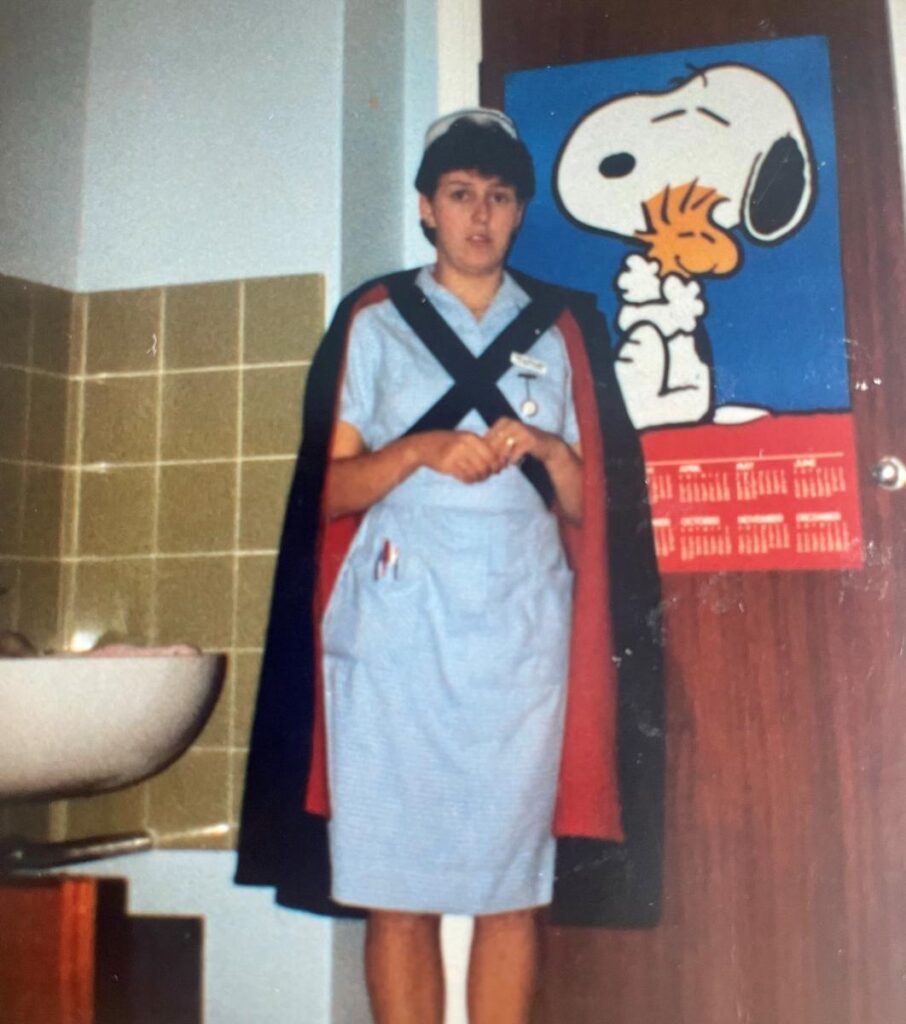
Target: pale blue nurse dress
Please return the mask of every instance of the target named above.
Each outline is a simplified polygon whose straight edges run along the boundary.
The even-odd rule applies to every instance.
[[[429,469],[420,469],[366,513],[336,583],[322,625],[332,818],[329,824],[334,900],[354,906],[439,913],[486,914],[545,905],[551,898],[555,847],[551,827],[561,745],[573,579],[562,550],[556,520],[518,468],[511,467],[481,484],[466,485]],[[351,330],[338,416],[356,427],[371,451],[399,437],[450,387],[451,379],[387,300],[360,311]],[[425,269],[416,283],[473,353],[479,354],[530,300],[508,274],[480,322]],[[539,410],[529,422],[575,443],[578,434],[571,394],[570,370],[560,332],[552,327],[535,342],[529,354],[545,364],[546,372],[528,385]],[[526,397],[526,384],[512,365],[498,385],[517,411]],[[483,434],[488,427],[474,409],[458,426]],[[399,552],[395,564],[379,568],[386,541]]]

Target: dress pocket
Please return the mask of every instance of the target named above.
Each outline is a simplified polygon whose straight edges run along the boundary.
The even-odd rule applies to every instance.
[[[325,655],[355,659],[367,664],[391,666],[399,662],[401,646],[411,646],[423,630],[421,613],[424,569],[417,555],[401,555],[395,564],[380,568],[380,551],[375,552],[368,546],[361,546],[351,552],[337,580],[322,623],[322,642]]]
[[[492,577],[491,596],[493,629],[473,643],[472,652],[489,670],[481,675],[481,685],[491,689],[544,692],[561,687],[568,658],[571,611],[572,573],[564,566],[544,571],[522,564],[506,573],[497,573]]]

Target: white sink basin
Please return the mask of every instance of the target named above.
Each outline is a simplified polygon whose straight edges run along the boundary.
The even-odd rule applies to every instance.
[[[225,657],[217,654],[122,657],[53,656],[0,659],[0,799],[40,799],[93,794],[122,787],[154,774],[175,760],[199,734],[218,698],[223,681]]]

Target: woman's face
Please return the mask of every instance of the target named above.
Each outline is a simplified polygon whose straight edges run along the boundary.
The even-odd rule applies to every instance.
[[[487,177],[470,170],[451,170],[440,176],[433,198],[419,197],[420,216],[427,225],[435,230],[438,267],[471,276],[481,276],[498,273],[503,266],[512,237],[522,220],[524,204],[518,200],[515,189],[497,177]]]

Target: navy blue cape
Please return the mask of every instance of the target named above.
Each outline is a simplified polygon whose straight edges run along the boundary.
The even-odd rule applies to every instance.
[[[660,918],[665,745],[664,731],[663,649],[659,581],[654,551],[641,447],[625,410],[614,373],[606,326],[592,296],[557,288],[581,330],[593,376],[605,452],[608,552],[613,648],[618,657],[618,744],[620,797],[625,843],[570,837],[558,839],[556,877],[550,918],[558,924],[618,927],[651,927]],[[278,904],[336,917],[361,917],[365,912],[334,903],[331,899],[326,820],[303,810],[314,721],[314,632],[312,623],[320,501],[349,321],[358,299],[375,286],[414,277],[414,270],[368,282],[343,300],[311,364],[305,397],[302,442],[289,495],[276,569],[257,706],[253,725],[240,827],[236,883],[275,887]],[[509,270],[531,298],[549,295],[554,286]]]

